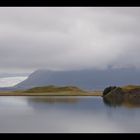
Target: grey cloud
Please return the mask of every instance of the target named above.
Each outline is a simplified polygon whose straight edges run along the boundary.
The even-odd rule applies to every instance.
[[[26,8],[22,7],[13,8],[7,7],[0,7],[0,72],[5,71],[9,72],[13,70],[20,71],[25,71],[29,72],[40,68],[55,69],[65,70],[82,69],[94,68],[95,69],[104,69],[111,65],[111,66],[115,68],[124,67],[133,67],[140,68],[140,58],[139,54],[140,48],[140,43],[139,39],[140,35],[140,15],[139,17],[140,7],[134,8],[135,7],[125,8],[113,8],[91,7],[84,8],[76,7],[67,7],[63,8],[59,7],[44,7],[40,8],[30,7]]]

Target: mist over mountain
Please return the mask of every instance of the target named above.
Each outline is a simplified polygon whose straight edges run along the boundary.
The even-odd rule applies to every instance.
[[[91,90],[102,89],[103,89],[108,86],[114,85],[118,86],[131,84],[140,85],[140,70],[135,69],[131,68],[113,69],[109,68],[105,70],[92,70],[94,69],[86,70],[80,70],[64,71],[60,71],[42,70],[38,70],[32,73],[27,79],[20,83],[15,86],[14,87],[14,88],[19,89],[26,89],[38,86],[54,85],[61,86],[77,86],[83,89]]]

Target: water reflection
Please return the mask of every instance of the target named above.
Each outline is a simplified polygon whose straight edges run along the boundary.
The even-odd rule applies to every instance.
[[[71,97],[72,98],[66,97],[61,97],[57,96],[59,97],[55,96],[49,97],[41,96],[39,97],[34,97],[28,98],[28,102],[40,103],[53,104],[74,104],[80,101],[80,99],[78,98],[73,97],[75,98]]]
[[[123,97],[117,96],[110,96],[112,97],[107,97],[103,98],[103,103],[104,101],[105,105],[112,107],[120,107],[118,106],[122,107],[121,106],[129,108],[140,108],[140,97],[132,96],[127,96]]]
[[[95,133],[102,132],[140,132],[140,120],[139,122],[140,114],[140,109],[136,108],[137,109],[132,109],[122,108],[122,104],[117,108],[111,108],[106,106],[103,102],[101,97],[54,97],[56,96],[50,97],[46,97],[42,96],[42,97],[36,96],[38,97],[0,97],[0,132],[4,133],[5,132],[17,132],[15,133],[22,132],[45,132],[43,133],[50,132],[48,133],[54,132],[58,132],[56,133],[63,132],[61,133],[70,132],[92,132],[90,133],[97,132]]]
[[[99,107],[102,106],[101,98],[99,97],[93,97],[87,96],[89,97],[72,96],[64,97],[66,96],[54,96],[50,97],[46,96],[48,97],[42,96],[35,96],[37,97],[33,96],[35,97],[27,97],[26,100],[29,106],[33,108],[35,110],[39,112],[41,112],[41,110],[46,110],[50,108],[51,108],[55,109],[54,108],[58,110],[61,108],[63,110],[70,110],[68,111],[76,109],[77,111],[88,112],[92,112],[96,110],[97,111],[101,111],[99,110],[103,108]]]

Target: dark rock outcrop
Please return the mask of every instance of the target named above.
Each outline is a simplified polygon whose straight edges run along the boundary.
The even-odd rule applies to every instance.
[[[116,88],[116,86],[112,86],[105,88],[103,92],[103,96],[107,95],[107,94]]]

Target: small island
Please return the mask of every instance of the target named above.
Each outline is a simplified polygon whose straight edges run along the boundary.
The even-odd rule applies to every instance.
[[[105,88],[105,90],[103,92],[103,99],[104,103],[110,106],[115,106],[113,107],[119,106],[123,106],[131,108],[134,107],[140,107],[140,86],[134,85],[128,85],[126,86],[120,87],[116,87],[114,86]]]
[[[135,96],[140,97],[140,86],[136,85],[128,85],[126,86],[119,87],[113,86],[111,88],[111,86],[104,89],[103,93],[103,97],[106,97],[104,98],[109,97],[115,96],[118,97],[116,96],[120,97],[119,96],[123,97],[121,96],[125,97],[130,96],[128,97],[132,96],[130,97],[137,97]]]

